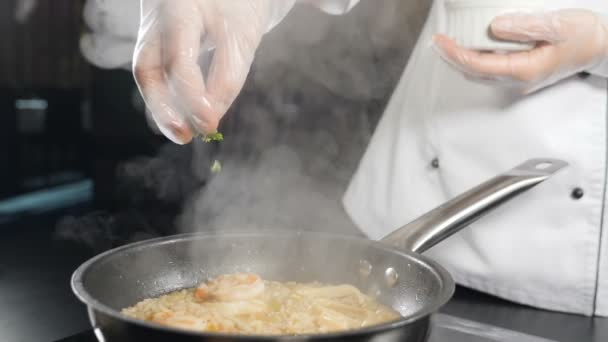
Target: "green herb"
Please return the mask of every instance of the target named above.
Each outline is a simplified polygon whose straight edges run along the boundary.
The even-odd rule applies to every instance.
[[[201,138],[203,142],[208,143],[215,142],[219,142],[223,141],[224,138],[222,133],[218,132],[210,134],[208,134]],[[222,168],[220,161],[216,160],[215,159],[210,168],[210,171],[215,174],[221,172]]]
[[[222,167],[221,163],[217,160],[214,160],[214,161],[210,169],[212,173],[216,174],[222,171]]]
[[[213,141],[219,142],[223,141],[224,138],[222,133],[218,132],[210,134],[209,134],[203,137],[202,139],[205,143],[209,143]]]

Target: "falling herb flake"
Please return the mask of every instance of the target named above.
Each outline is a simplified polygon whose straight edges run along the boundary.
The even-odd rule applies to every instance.
[[[205,143],[209,143],[214,141],[219,142],[223,141],[224,138],[222,133],[218,132],[216,133],[209,134],[203,137],[202,139]]]
[[[212,173],[216,174],[222,171],[222,165],[218,160],[214,160],[214,161],[210,169]]]

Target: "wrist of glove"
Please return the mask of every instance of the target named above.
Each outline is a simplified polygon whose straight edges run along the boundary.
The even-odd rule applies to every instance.
[[[499,85],[514,86],[522,89],[524,93],[534,92],[580,72],[584,71],[608,77],[608,17],[584,9],[567,9],[552,12],[528,14],[518,13],[505,15],[495,18],[491,25],[492,34],[501,39],[522,42],[536,42],[536,47],[529,51],[509,53],[487,53],[469,50],[458,46],[454,41],[443,35],[434,36],[434,45],[444,60],[471,78]]]

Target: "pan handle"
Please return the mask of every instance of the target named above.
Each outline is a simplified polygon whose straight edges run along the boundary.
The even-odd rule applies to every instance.
[[[472,189],[456,197],[383,238],[380,242],[402,249],[422,253],[470,224],[501,204],[548,179],[554,174],[568,165],[565,161],[553,159],[542,158],[529,160],[507,172],[483,183]]]

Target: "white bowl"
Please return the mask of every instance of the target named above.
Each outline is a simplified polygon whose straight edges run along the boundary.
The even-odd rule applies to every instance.
[[[543,10],[547,2],[546,0],[445,0],[446,14],[446,32],[443,32],[456,41],[459,45],[473,50],[494,51],[523,51],[532,49],[535,44],[515,42],[501,40],[493,36],[490,31],[490,25],[493,19],[498,16],[503,14],[515,12],[533,12]]]

